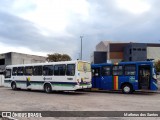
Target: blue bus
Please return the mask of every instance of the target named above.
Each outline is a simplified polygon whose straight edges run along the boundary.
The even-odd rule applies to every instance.
[[[92,67],[92,88],[95,88],[101,90],[122,90],[123,93],[128,94],[133,92],[136,90],[157,90],[158,88],[157,82],[156,73],[154,66],[154,63],[151,61],[143,61],[141,62],[127,62],[113,63],[115,64],[110,63],[98,64],[93,64]]]

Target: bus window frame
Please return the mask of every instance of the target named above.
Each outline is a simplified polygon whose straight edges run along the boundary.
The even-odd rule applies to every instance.
[[[54,65],[54,70],[53,73],[54,71],[54,76],[66,76],[66,68],[67,65],[65,64],[58,64]],[[57,66],[61,66],[59,65],[64,65],[65,67],[65,71],[64,72],[65,74],[63,75],[57,74],[59,75],[55,74],[55,66]],[[59,71],[59,67],[58,68]]]
[[[24,66],[20,66],[18,67],[17,68],[17,76],[25,76],[24,75],[24,71],[25,73],[24,68]],[[22,74],[18,74],[18,72],[19,68],[23,68],[23,75]]]
[[[43,76],[43,66],[41,65],[36,65],[38,66],[33,66],[33,76]],[[35,70],[34,72],[35,67],[41,67],[41,74],[39,75],[35,74]]]
[[[76,69],[76,65],[74,64],[67,64],[66,67],[66,76],[75,76]],[[74,74],[73,75],[69,75],[67,74],[68,70],[68,65],[74,65]]]
[[[102,76],[101,69],[101,67],[94,67],[92,68],[91,69],[92,77],[98,77]],[[99,72],[92,71],[94,70],[97,69],[98,71]],[[99,75],[96,74],[97,72],[98,74]]]
[[[116,65],[112,65],[112,73],[110,73],[114,76],[124,76],[124,65]],[[113,72],[116,71],[120,71],[118,70],[113,70],[113,67],[116,66],[122,66],[122,71],[121,69],[122,73],[121,75],[114,75]]]
[[[18,67],[13,67],[12,70],[12,76],[17,76],[17,73]],[[13,74],[13,69],[16,68],[16,74]]]
[[[45,76],[53,76],[54,74],[54,65],[43,65],[42,68],[42,75]],[[44,66],[52,66],[53,67],[52,71],[52,75],[51,75],[46,74],[48,75],[44,74]]]
[[[107,65],[105,66],[101,66],[101,76],[112,76],[112,71],[113,73],[112,69],[112,66],[111,65]],[[109,70],[110,74],[108,75],[104,75],[103,72],[103,68],[105,67],[109,67],[111,69]]]
[[[136,76],[137,71],[136,68],[136,64],[125,64],[124,67],[124,76]],[[125,67],[127,66],[134,66],[135,68],[135,69],[134,73],[135,71],[134,75],[126,75],[125,71],[126,73]]]
[[[33,66],[25,66],[24,69],[24,75],[27,76],[32,76],[33,74]],[[27,74],[26,71],[27,68],[31,68],[32,72],[32,74]]]
[[[8,68],[5,70],[5,76],[3,77],[7,78],[11,78],[12,74],[12,70],[9,68]],[[6,70],[7,71],[10,71],[10,75],[6,76],[6,72],[7,74]]]

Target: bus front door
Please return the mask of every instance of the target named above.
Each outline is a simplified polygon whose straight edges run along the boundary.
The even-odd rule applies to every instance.
[[[139,89],[150,89],[150,87],[148,86],[150,86],[151,72],[151,67],[148,65],[141,65],[137,68],[139,68],[138,75],[138,81]]]
[[[92,68],[92,88],[101,88],[101,73],[100,75],[101,71],[100,73],[100,67],[95,67],[97,68]]]
[[[113,78],[111,72],[112,74],[111,70],[111,66],[107,65],[106,66],[102,66],[101,71],[102,75],[101,73],[102,78],[101,76],[101,81],[102,89],[107,90],[112,90],[113,88]]]
[[[101,80],[102,89],[107,90],[112,90],[113,89],[113,85],[111,84],[113,84],[113,80],[112,76],[103,76],[102,75]]]

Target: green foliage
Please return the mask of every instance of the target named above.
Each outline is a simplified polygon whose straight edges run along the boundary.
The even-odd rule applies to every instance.
[[[53,62],[64,61],[70,61],[71,59],[71,57],[69,55],[65,54],[53,53],[55,54],[48,54],[47,58],[45,59],[49,62]]]
[[[156,72],[160,72],[160,60],[159,60],[155,62],[155,64]]]

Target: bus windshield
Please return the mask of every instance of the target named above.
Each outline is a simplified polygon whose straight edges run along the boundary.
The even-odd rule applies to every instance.
[[[155,79],[157,79],[156,72],[155,68],[152,68],[152,72],[154,80]]]
[[[86,62],[78,62],[78,71],[85,72],[91,72],[91,64]]]

